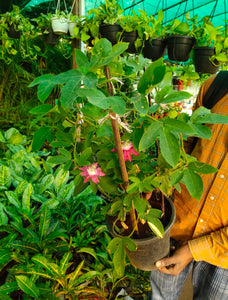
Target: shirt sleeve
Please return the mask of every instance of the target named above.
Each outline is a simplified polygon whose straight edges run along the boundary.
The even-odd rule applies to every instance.
[[[188,242],[189,247],[194,259],[197,261],[205,261],[211,264],[216,265],[220,267],[228,269],[228,227],[224,227],[218,231],[213,232],[209,234],[195,239]]]

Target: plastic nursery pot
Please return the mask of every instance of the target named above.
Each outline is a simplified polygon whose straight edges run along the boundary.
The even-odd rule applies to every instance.
[[[68,20],[67,19],[63,17],[61,18],[53,17],[51,20],[53,32],[58,35],[62,35],[67,34],[69,26],[68,24]]]
[[[156,269],[155,264],[159,259],[163,258],[168,256],[170,252],[170,231],[174,224],[176,215],[175,208],[171,199],[165,198],[165,213],[162,222],[164,226],[165,232],[163,238],[159,238],[152,233],[148,228],[144,231],[150,231],[150,236],[145,237],[141,238],[134,238],[133,236],[133,240],[137,246],[137,251],[130,251],[126,248],[126,252],[131,264],[136,268],[145,271],[151,271]],[[113,232],[113,228],[112,224],[115,219],[112,219],[112,217],[107,217],[107,226],[110,232],[113,236],[117,235]],[[153,203],[152,207],[161,209],[159,207],[155,207]]]
[[[137,31],[133,31],[129,32],[124,31],[122,35],[122,41],[125,42],[129,43],[128,49],[126,51],[130,53],[137,53],[137,51],[135,47],[134,43],[136,40],[138,36],[138,35]]]
[[[216,73],[219,69],[219,62],[216,60],[215,59],[214,64],[210,61],[210,57],[214,55],[215,53],[215,48],[213,47],[197,47],[195,48],[194,49],[194,59],[195,71],[198,73],[207,73],[212,74]]]
[[[59,35],[54,34],[54,33],[52,29],[53,28],[49,28],[49,33],[45,34],[44,35],[44,40],[46,44],[50,45],[54,45],[58,44],[59,39]]]
[[[102,24],[101,26],[100,24],[99,31],[100,33],[102,38],[105,38],[109,40],[113,45],[117,43],[117,34],[123,30],[119,24]]]
[[[149,59],[153,59],[151,60],[154,61],[164,56],[166,47],[166,39],[152,39],[151,41],[147,40],[145,41],[145,45],[142,51],[144,57]]]
[[[9,26],[8,36],[15,39],[20,39],[21,33],[20,31],[17,31],[13,25],[13,24]]]
[[[68,22],[69,28],[69,30],[70,36],[74,36],[75,35],[74,32],[74,28],[76,25],[76,23],[71,21]]]
[[[180,62],[179,61],[185,62],[186,61],[190,58],[190,53],[195,42],[195,38],[190,36],[181,36],[176,35],[168,37],[167,38],[167,42],[168,58],[171,60]]]

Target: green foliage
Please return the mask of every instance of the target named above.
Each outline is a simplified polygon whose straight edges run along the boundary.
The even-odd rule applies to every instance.
[[[228,123],[228,117],[214,114],[204,108],[199,108],[190,116],[184,113],[175,113],[156,119],[156,113],[162,108],[192,96],[188,93],[183,91],[174,91],[170,85],[170,79],[169,72],[162,59],[150,63],[141,56],[132,60],[121,57],[128,45],[124,43],[118,43],[113,46],[107,39],[100,39],[88,53],[83,53],[79,50],[75,51],[78,68],[58,75],[46,75],[38,77],[31,83],[30,87],[38,86],[38,96],[41,102],[45,103],[55,87],[59,87],[60,93],[59,98],[53,107],[43,104],[30,112],[38,114],[38,119],[49,113],[56,126],[46,126],[39,129],[34,136],[33,143],[33,149],[39,150],[46,139],[52,147],[64,146],[64,149],[58,149],[58,154],[47,159],[47,163],[55,163],[59,168],[63,164],[65,170],[70,170],[70,175],[74,176],[75,193],[79,194],[89,186],[94,193],[101,192],[111,203],[103,213],[117,215],[120,220],[124,221],[126,214],[130,211],[133,202],[138,215],[147,222],[150,228],[158,237],[163,237],[164,229],[160,220],[161,214],[154,211],[150,204],[139,195],[157,189],[168,197],[179,182],[185,184],[191,196],[199,200],[203,191],[203,186],[200,174],[217,172],[216,169],[202,163],[198,163],[196,159],[186,154],[183,144],[184,139],[190,136],[210,139],[211,131],[204,123]],[[112,114],[117,114],[119,119],[119,129],[122,140],[131,142],[134,147],[139,153],[132,152],[131,160],[125,162],[129,177],[129,184],[125,192],[122,188],[122,181],[112,125]],[[124,247],[131,244],[130,237],[118,238],[109,244],[115,270],[115,276],[122,276],[126,264]],[[95,161],[105,176],[97,176],[98,186],[89,173],[83,180],[82,172],[88,171]],[[131,94],[121,88],[121,83],[126,78],[131,82]],[[149,106],[148,99],[148,94],[152,95],[154,99]],[[80,243],[81,239],[78,235],[75,244]],[[123,264],[117,264],[121,260]]]

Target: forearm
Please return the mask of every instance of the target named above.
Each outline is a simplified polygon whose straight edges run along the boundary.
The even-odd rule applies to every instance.
[[[194,260],[198,261],[202,260],[207,262],[224,268],[228,268],[228,227],[224,227],[218,231],[210,233],[210,234],[197,238],[188,242],[189,247]]]

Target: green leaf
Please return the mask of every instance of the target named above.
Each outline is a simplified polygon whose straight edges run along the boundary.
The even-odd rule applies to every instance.
[[[197,121],[197,119],[202,117],[208,114],[210,114],[210,110],[202,106],[200,107],[193,111],[193,112],[190,119],[192,123],[198,122]]]
[[[39,193],[41,196],[44,192],[45,191],[50,188],[53,183],[53,175],[51,174],[47,174],[47,175],[43,177],[39,185]]]
[[[126,105],[125,101],[120,97],[118,96],[111,96],[106,98],[108,99],[106,100],[109,105],[114,112],[119,115],[124,115],[124,114],[126,111]]]
[[[51,213],[50,209],[46,206],[42,209],[40,217],[39,228],[39,235],[40,241],[47,235],[50,224],[51,218]]]
[[[8,281],[8,282],[0,286],[0,292],[5,295],[8,294],[9,294],[18,289],[18,286],[16,282],[17,281],[11,282]],[[0,298],[2,300],[8,300],[8,298],[2,298],[1,296]],[[9,299],[13,299],[11,298],[9,298]]]
[[[11,184],[11,172],[10,168],[6,167],[8,166],[0,165],[0,186],[4,186],[9,187]]]
[[[78,91],[81,85],[81,80],[82,76],[80,72],[78,72],[74,77],[73,79],[69,80],[67,84],[65,84],[61,91],[61,93],[60,100],[63,107],[64,108],[72,108],[76,98],[77,94]]]
[[[0,292],[0,299],[3,300],[12,300],[12,298],[7,295]],[[13,288],[15,289],[11,291],[14,291],[18,288]]]
[[[169,131],[165,128],[161,128],[164,130],[160,130],[160,144],[161,152],[164,158],[171,166],[175,167],[179,161],[180,155],[180,147],[179,142],[175,135]]]
[[[72,257],[72,256],[71,252],[66,252],[68,253],[65,253],[60,262],[60,274],[63,274],[64,275],[69,266],[69,261]]]
[[[156,218],[150,218],[150,221],[147,221],[148,224],[150,228],[155,234],[158,238],[162,238],[164,234],[164,228],[160,220]]]
[[[92,155],[92,151],[91,147],[86,148],[83,152],[82,152],[78,161],[78,164],[81,166],[83,166],[91,156]]]
[[[77,64],[79,68],[82,67],[90,68],[89,67],[90,65],[88,57],[81,51],[78,49],[74,49],[75,53],[75,59]]]
[[[97,259],[97,255],[94,249],[87,247],[83,247],[81,248],[76,252],[79,253],[86,253],[92,256],[96,259]]]
[[[189,98],[193,96],[193,95],[187,92],[183,91],[174,91],[174,90],[168,94],[160,103],[166,104],[169,103],[181,101]]]
[[[57,164],[63,164],[67,162],[68,161],[70,160],[65,156],[61,155],[56,155],[58,156],[54,156],[50,157],[47,159],[48,163],[59,165]]]
[[[112,46],[111,42],[106,39],[102,38],[96,43],[92,50],[92,54],[97,57],[102,58],[109,56],[109,55],[112,50]]]
[[[93,72],[88,72],[84,78],[83,77],[83,82],[86,87],[91,89],[95,89],[97,85],[98,81],[98,79],[96,75],[97,74],[91,73]]]
[[[97,106],[103,109],[107,109],[109,106],[106,96],[100,91],[96,89],[89,89],[83,88],[78,91],[78,95],[82,97],[87,97],[88,101],[92,104]]]
[[[198,200],[200,200],[201,196],[203,192],[203,182],[201,176],[194,172],[194,171],[187,169],[184,171],[183,182],[186,186],[189,192],[192,197]]]
[[[24,138],[22,134],[19,133],[21,132],[16,132],[12,134],[7,141],[7,143],[11,144],[12,145],[20,145],[24,140]]]
[[[125,251],[125,237],[123,238],[115,237],[108,245],[107,249],[112,253],[113,253],[113,262],[116,273],[120,276],[123,276],[125,267],[126,252]]]
[[[153,122],[145,131],[143,134],[139,144],[139,151],[143,151],[147,149],[153,145],[155,141],[159,134],[161,127],[161,123],[157,121],[158,122]]]
[[[20,289],[23,291],[27,294],[35,298],[36,299],[38,299],[40,292],[39,294],[39,290],[32,280],[31,280],[26,276],[22,275],[19,275],[15,276],[17,283]]]
[[[41,114],[43,115],[47,113],[54,108],[53,107],[53,106],[49,104],[43,104],[45,105],[40,105],[33,108],[29,111],[32,114]]]
[[[63,148],[59,148],[58,151],[69,160],[71,160],[71,153],[67,150]]]
[[[6,214],[6,208],[0,201],[0,225],[7,225],[8,223],[8,218]]]
[[[39,253],[39,249],[36,248],[38,248],[37,246],[32,244],[33,243],[18,241],[16,240],[12,242],[11,241],[10,245],[12,248],[19,249],[22,251],[27,253],[28,252]]]
[[[164,77],[166,72],[166,68],[163,64],[163,62],[162,58],[157,60],[156,61],[151,63],[147,68],[140,79],[138,83],[137,90],[138,88],[139,93],[144,94],[144,95],[148,93],[148,90],[156,85],[162,81]]]
[[[190,170],[195,171],[202,174],[209,174],[214,173],[218,171],[218,169],[208,164],[202,162],[196,161],[189,163],[188,167]]]
[[[198,123],[215,124],[228,124],[228,116],[226,115],[222,115],[213,113],[209,113],[211,114],[208,114],[204,116],[200,116],[196,119],[194,121]]]
[[[164,100],[168,93],[172,91],[173,89],[173,87],[171,86],[166,86],[164,87],[159,91],[156,93],[155,99],[155,102],[159,104],[159,103],[163,103]]]
[[[12,191],[6,191],[5,193],[10,203],[14,205],[15,207],[19,208],[21,207],[20,202],[17,196],[17,194]]]
[[[49,265],[48,260],[46,258],[39,254],[36,255],[32,257],[32,261],[38,264],[47,271],[49,272],[49,275],[53,275],[55,274],[52,269]]]
[[[148,201],[145,199],[138,196],[139,197],[135,196],[133,200],[134,201],[134,205],[136,210],[139,214],[145,213],[148,207]]]
[[[105,58],[104,59],[101,63],[101,65],[106,65],[108,64],[125,51],[126,51],[128,47],[128,43],[120,42],[116,44],[112,47],[112,49],[109,53],[109,55]]]
[[[169,127],[169,129],[175,132],[182,133],[188,135],[195,135],[196,133],[196,132],[192,126],[180,120],[174,119],[166,119],[164,123],[164,127],[165,126]]]
[[[46,127],[40,127],[35,133],[33,138],[32,147],[32,151],[36,152],[36,151],[40,150],[40,149],[43,145],[45,141],[47,141],[51,142],[53,140],[54,134],[51,129],[52,128]]]
[[[54,79],[54,75],[50,74],[45,74],[47,75],[43,75],[35,79],[29,86],[30,87],[32,87],[38,84],[38,99],[43,103],[48,97],[51,93],[55,85],[56,85]]]
[[[84,260],[82,261],[81,262],[77,267],[76,270],[72,273],[70,273],[70,275],[69,286],[73,286],[77,278],[80,274],[84,264]]]
[[[148,113],[149,105],[147,97],[144,95],[139,95],[135,97],[134,96],[131,100],[133,101],[135,107],[139,112],[140,114],[144,115]]]
[[[62,168],[60,169],[59,170],[54,178],[54,183],[55,189],[58,193],[59,192],[63,185],[64,186],[66,184],[69,178],[69,171],[66,171]]]
[[[33,187],[31,183],[28,183],[28,184],[25,189],[22,196],[22,208],[25,210],[30,211],[30,205],[31,195],[33,191]]]
[[[197,137],[204,139],[206,139],[210,140],[212,136],[212,132],[211,132],[210,128],[207,127],[207,126],[200,124],[195,123],[192,125],[195,130],[197,134]]]

